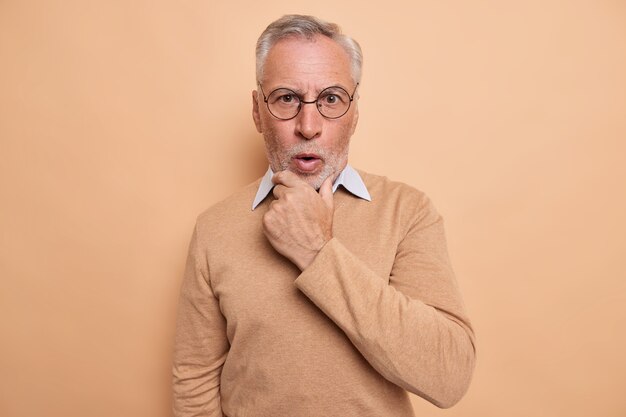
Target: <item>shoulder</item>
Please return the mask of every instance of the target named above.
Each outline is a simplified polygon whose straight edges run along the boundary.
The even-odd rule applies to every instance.
[[[411,185],[398,181],[392,180],[384,176],[368,173],[361,170],[357,170],[359,174],[362,178],[371,196],[373,205],[379,207],[383,210],[392,212],[398,220],[405,220],[412,224],[417,223],[434,221],[440,217],[429,197],[421,190]]]
[[[197,216],[196,227],[200,235],[206,234],[206,232],[217,233],[221,231],[236,231],[238,225],[243,224],[255,214],[251,209],[251,205],[261,180],[257,179],[231,195],[209,207]]]
[[[421,190],[411,185],[402,182],[389,179],[388,177],[369,173],[361,170],[357,170],[371,195],[373,202],[375,199],[384,200],[393,200],[404,201],[408,203],[423,204],[429,200],[428,196]]]

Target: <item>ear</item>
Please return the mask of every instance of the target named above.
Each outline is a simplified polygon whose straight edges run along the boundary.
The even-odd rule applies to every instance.
[[[353,118],[350,133],[350,138],[355,132],[359,117],[359,114],[358,103],[355,103]]]
[[[253,105],[252,110],[252,114],[255,125],[258,132],[261,133],[263,132],[262,128],[258,98],[258,91],[253,89],[252,94],[252,103]]]

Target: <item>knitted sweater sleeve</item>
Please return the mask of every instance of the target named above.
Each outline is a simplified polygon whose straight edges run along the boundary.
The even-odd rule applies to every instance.
[[[193,416],[212,417],[222,417],[220,397],[220,375],[229,347],[226,332],[226,323],[210,284],[209,275],[206,259],[198,243],[198,232],[194,230],[189,249],[185,273],[181,289],[175,340],[173,364],[173,409],[175,417],[189,417]]]
[[[448,258],[442,219],[428,199],[413,218],[406,232],[397,245],[395,260],[389,277],[380,277],[336,238],[331,239],[320,251],[312,264],[300,274],[294,284],[325,313],[347,336],[368,362],[386,379],[440,407],[447,408],[457,403],[467,390],[473,371],[475,359],[474,334],[464,311],[463,305]]]

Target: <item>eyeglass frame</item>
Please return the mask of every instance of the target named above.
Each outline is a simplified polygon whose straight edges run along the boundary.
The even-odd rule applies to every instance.
[[[354,99],[358,87],[360,83],[358,81],[351,96],[346,89],[338,85],[335,85],[324,88],[313,101],[304,101],[299,94],[293,90],[285,87],[279,87],[273,90],[266,97],[261,84],[259,81],[258,85],[261,91],[265,103],[270,114],[277,119],[286,121],[291,120],[298,116],[304,104],[312,104],[317,103],[324,91],[333,88],[338,88],[348,93],[349,101],[345,112],[338,116],[334,117],[328,117],[321,112],[319,104],[316,107],[321,116],[327,119],[334,120],[341,118],[348,112]],[[299,99],[298,109],[294,116],[287,118],[281,118],[275,115],[271,110],[267,99],[275,92],[282,89],[290,91]]]

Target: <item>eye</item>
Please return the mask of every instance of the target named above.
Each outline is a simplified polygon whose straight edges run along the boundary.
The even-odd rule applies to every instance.
[[[278,101],[279,101],[286,104],[291,103],[293,102],[295,98],[293,94],[286,93],[288,94],[284,94],[278,97]]]
[[[270,105],[293,106],[298,105],[300,100],[297,94],[293,90],[282,88],[274,90],[268,97],[268,102]]]
[[[342,89],[338,87],[331,87],[322,92],[322,93],[318,100],[319,105],[327,107],[344,106],[349,102],[349,97],[347,93]]]
[[[330,94],[325,97],[324,98],[324,102],[327,104],[336,104],[339,99],[336,95],[332,94]]]

